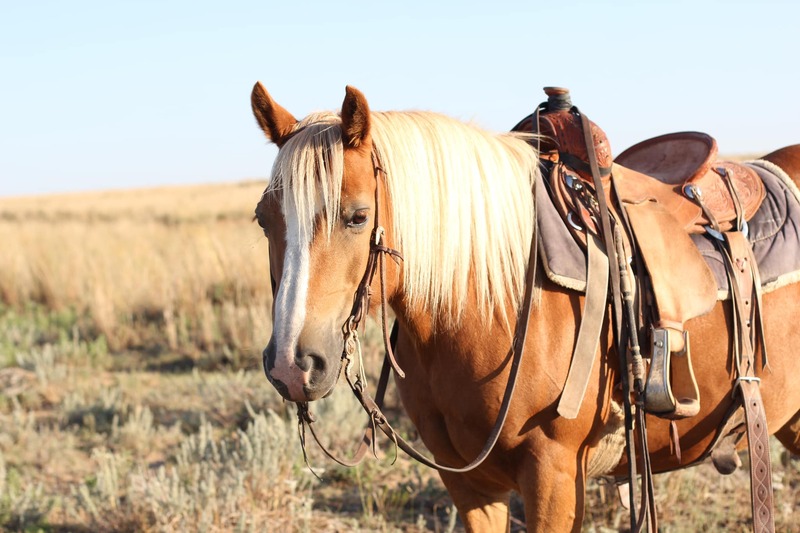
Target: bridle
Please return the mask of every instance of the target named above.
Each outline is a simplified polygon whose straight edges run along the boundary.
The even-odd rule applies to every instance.
[[[400,378],[404,378],[405,374],[396,361],[394,355],[387,328],[387,309],[388,305],[385,287],[386,281],[384,255],[387,255],[398,263],[404,259],[398,250],[387,247],[384,243],[385,230],[380,224],[380,175],[385,176],[385,172],[379,163],[374,150],[371,155],[373,166],[373,171],[376,182],[374,224],[371,234],[369,255],[365,272],[355,292],[353,305],[350,314],[344,324],[342,329],[344,340],[343,363],[354,355],[354,344],[358,343],[357,330],[363,318],[368,314],[371,294],[371,287],[376,271],[380,271],[379,277],[381,296],[381,319],[386,355],[394,371]]]
[[[342,466],[350,467],[358,465],[363,459],[370,448],[377,458],[376,435],[378,428],[398,447],[411,457],[424,465],[448,472],[461,473],[471,471],[484,462],[496,445],[507,417],[516,385],[525,344],[533,298],[538,247],[535,216],[530,247],[524,295],[518,314],[516,327],[511,349],[513,354],[508,380],[498,414],[493,427],[481,451],[473,461],[462,467],[443,465],[425,456],[404,439],[389,423],[382,410],[383,401],[391,369],[400,378],[404,378],[405,374],[398,364],[394,355],[399,329],[396,321],[390,334],[388,329],[385,263],[384,256],[389,255],[396,263],[403,260],[401,253],[384,244],[384,230],[380,223],[380,196],[382,179],[386,174],[373,150],[371,155],[376,183],[374,224],[370,240],[370,249],[365,272],[355,292],[352,309],[342,328],[343,338],[342,362],[339,375],[343,374],[354,395],[368,415],[369,420],[358,448],[351,459],[341,459],[328,450],[321,442],[314,425],[316,419],[309,409],[307,402],[297,402],[298,431],[305,462],[311,470],[305,446],[305,432],[306,426],[325,455]],[[374,399],[367,390],[364,376],[358,332],[362,320],[368,313],[371,294],[371,285],[377,272],[379,273],[381,318],[381,324],[385,350],[385,355]],[[357,361],[359,366],[359,372],[351,372]],[[273,293],[276,286],[273,279]]]

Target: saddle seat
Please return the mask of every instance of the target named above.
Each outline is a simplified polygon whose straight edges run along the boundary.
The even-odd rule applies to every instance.
[[[625,168],[620,170],[621,179],[617,181],[622,201],[636,204],[650,200],[661,204],[678,219],[679,223],[687,232],[695,234],[705,233],[708,227],[720,232],[728,231],[734,228],[738,216],[749,221],[763,201],[766,193],[763,182],[752,168],[738,163],[717,160],[718,151],[715,139],[705,133],[695,132],[680,132],[658,136],[634,145],[617,156],[615,163]],[[693,201],[693,196],[697,196],[701,202]]]
[[[655,178],[664,183],[672,185],[681,185],[706,173],[711,168],[711,163],[716,157],[718,149],[715,139],[705,133],[695,132],[681,132],[658,136],[641,142],[623,151],[616,159],[617,163]]]

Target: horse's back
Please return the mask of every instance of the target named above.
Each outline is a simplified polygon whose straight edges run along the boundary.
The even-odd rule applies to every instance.
[[[761,158],[773,163],[779,167],[800,187],[800,144],[796,144],[779,149],[768,154]],[[798,410],[788,422],[777,430],[775,435],[784,446],[794,454],[800,455],[800,410]]]
[[[783,170],[797,183],[800,178],[800,144],[795,144],[774,151],[762,157],[762,158],[775,164]]]

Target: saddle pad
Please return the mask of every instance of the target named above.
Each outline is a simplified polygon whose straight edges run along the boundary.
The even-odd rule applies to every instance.
[[[552,195],[546,179],[537,179],[536,184],[536,210],[538,230],[539,256],[542,262],[547,277],[556,284],[565,288],[585,293],[587,272],[586,257],[583,250],[574,239],[565,224],[553,202]]]
[[[745,163],[757,172],[765,184],[766,196],[761,206],[749,223],[749,239],[759,268],[763,292],[768,292],[794,282],[800,281],[800,197],[800,192],[792,180],[780,169],[773,164],[763,160]],[[729,299],[728,282],[722,257],[714,245],[712,236],[703,235],[690,235],[713,272],[718,288],[718,299]]]
[[[766,196],[760,208],[749,222],[749,238],[760,269],[763,292],[768,292],[789,284],[800,281],[800,192],[792,180],[780,169],[768,161],[759,160],[746,163],[754,169],[765,182]],[[539,243],[543,266],[549,280],[565,288],[585,293],[586,287],[586,260],[583,250],[573,238],[552,202],[545,180],[538,180],[536,185],[537,203],[537,219],[539,227]],[[710,236],[702,235],[690,235],[714,274],[718,289],[718,299],[725,299],[729,297],[727,280],[721,256],[715,247]]]

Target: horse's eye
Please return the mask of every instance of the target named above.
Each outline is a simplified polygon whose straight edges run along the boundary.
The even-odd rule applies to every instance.
[[[355,211],[350,219],[347,223],[347,227],[353,228],[357,228],[362,227],[367,223],[368,219],[368,209],[360,209]]]
[[[265,222],[260,213],[257,212],[254,218],[254,219],[257,223],[262,229],[264,233],[265,237],[269,237],[267,228]]]

